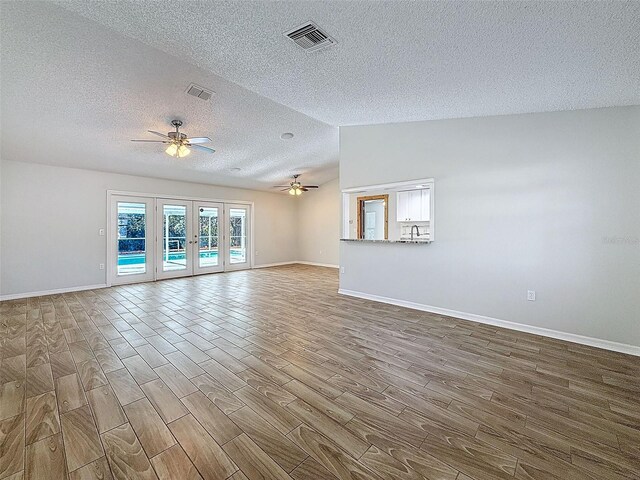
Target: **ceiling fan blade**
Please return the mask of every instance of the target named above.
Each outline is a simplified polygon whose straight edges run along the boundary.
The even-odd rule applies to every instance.
[[[212,141],[209,137],[196,137],[192,138],[188,138],[185,140],[192,144],[195,144],[208,143]]]
[[[277,185],[275,186],[271,187],[273,188],[291,188],[291,186],[289,185]]]
[[[305,192],[309,190],[305,187],[302,187],[299,189]]]
[[[189,144],[190,148],[191,147],[205,151],[209,153],[214,153],[215,151],[214,149],[195,144]]]
[[[168,141],[145,140],[135,139],[130,140],[133,142],[137,142],[154,143],[172,143]]]
[[[304,185],[303,187],[308,189],[311,188],[319,188],[319,186],[315,185]]]
[[[169,138],[168,135],[159,132],[148,130],[148,132],[153,134],[159,136],[166,138]]]
[[[289,187],[285,188],[280,190],[281,191],[287,191],[291,188]]]

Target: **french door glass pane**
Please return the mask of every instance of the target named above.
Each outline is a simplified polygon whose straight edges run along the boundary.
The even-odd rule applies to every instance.
[[[218,208],[212,207],[199,207],[199,254],[198,259],[200,268],[215,266],[219,266],[218,225]]]
[[[246,261],[247,253],[246,249],[247,233],[247,213],[246,209],[237,209],[231,208],[229,216],[230,228],[230,240],[229,244],[230,248],[230,264],[245,263]]]
[[[118,246],[117,275],[123,275],[142,274],[146,273],[146,205],[142,203],[117,202],[117,240]]]
[[[186,234],[186,206],[165,204],[163,207],[163,271],[169,271],[182,270],[187,268],[186,247],[187,243]]]

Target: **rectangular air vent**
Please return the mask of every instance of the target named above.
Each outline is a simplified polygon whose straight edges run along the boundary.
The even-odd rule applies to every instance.
[[[210,99],[214,92],[208,90],[196,84],[192,84],[187,88],[186,93],[206,101]]]
[[[308,22],[289,31],[284,34],[299,46],[307,51],[315,51],[332,45],[338,43],[326,33],[322,31],[319,27],[312,22]]]

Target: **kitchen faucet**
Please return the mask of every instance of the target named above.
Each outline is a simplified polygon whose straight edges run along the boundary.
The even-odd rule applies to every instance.
[[[416,230],[416,234],[419,238],[420,234],[418,225],[413,225],[411,228],[411,241],[415,240],[414,239],[414,227]]]

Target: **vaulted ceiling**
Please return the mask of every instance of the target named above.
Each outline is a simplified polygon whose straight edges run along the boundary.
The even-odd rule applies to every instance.
[[[76,0],[57,2],[3,2],[1,7],[2,113],[2,158],[253,188],[268,188],[293,173],[306,172],[305,180],[321,183],[337,176],[338,126],[640,104],[640,2],[539,2],[270,1],[196,2],[143,1],[93,2]],[[168,131],[171,118],[184,119],[184,131],[190,135],[212,137],[216,154],[196,152],[184,159],[173,159],[151,144],[131,144],[130,138],[145,138],[146,129]],[[282,34],[311,19],[338,41],[334,46],[312,53],[303,51]],[[185,94],[185,90],[192,81],[217,92],[208,103]],[[280,140],[282,132],[294,132],[293,140]]]

